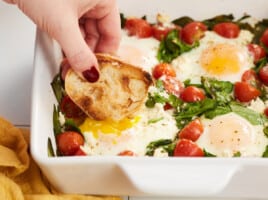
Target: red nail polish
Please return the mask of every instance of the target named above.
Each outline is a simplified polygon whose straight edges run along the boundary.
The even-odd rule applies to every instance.
[[[95,67],[94,66],[90,68],[91,69],[86,70],[83,72],[82,73],[85,79],[90,82],[92,83],[96,82],[99,78],[99,73]]]

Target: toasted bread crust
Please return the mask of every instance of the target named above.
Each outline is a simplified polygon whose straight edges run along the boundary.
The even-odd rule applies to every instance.
[[[67,72],[65,80],[65,88],[66,92],[70,97],[88,116],[97,120],[103,120],[108,119],[119,120],[128,117],[132,117],[137,112],[144,102],[147,96],[149,86],[153,83],[150,74],[142,70],[141,68],[133,66],[122,61],[117,58],[104,54],[96,54],[99,64],[100,76],[98,81],[92,84],[79,76],[71,69]]]

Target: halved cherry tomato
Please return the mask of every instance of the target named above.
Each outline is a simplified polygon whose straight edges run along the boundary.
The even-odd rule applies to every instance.
[[[87,154],[80,148],[76,151],[75,156],[86,156]]]
[[[214,31],[221,36],[227,38],[234,38],[238,37],[238,36],[240,32],[240,28],[237,24],[230,22],[222,22],[217,24],[213,27],[213,31]]]
[[[117,155],[122,156],[135,156],[135,153],[134,152],[129,150],[126,150],[121,152]]]
[[[182,139],[182,138],[190,140],[194,142],[200,137],[204,130],[203,125],[202,125],[200,120],[197,118],[189,123],[179,132],[178,137]]]
[[[156,25],[152,26],[152,34],[154,38],[160,41],[165,38],[165,37],[169,32],[171,29],[170,27],[166,27],[159,25]]]
[[[65,95],[61,101],[60,105],[60,109],[63,114],[68,118],[80,118],[85,116],[85,114],[71,99],[68,95]]]
[[[237,99],[241,102],[248,102],[256,98],[261,94],[259,90],[248,83],[246,82],[236,82],[234,86],[234,95],[236,99]]]
[[[153,70],[153,74],[152,72],[154,78],[157,79],[158,79],[162,76],[164,75],[174,77],[176,76],[176,73],[174,69],[170,64],[166,63],[160,63],[156,65]]]
[[[186,139],[179,139],[179,140],[176,145],[173,154],[173,156],[177,156],[177,157],[181,156],[198,157],[203,157],[204,155],[204,153],[202,149],[195,143],[190,140]]]
[[[247,45],[249,52],[253,55],[254,59],[254,63],[256,63],[261,59],[265,57],[266,55],[265,49],[261,46],[257,44],[256,44],[251,43]]]
[[[83,136],[79,133],[72,131],[67,131],[57,135],[56,138],[58,148],[61,153],[65,156],[75,155],[75,154],[80,148],[80,146],[84,144],[84,140]]]
[[[130,36],[136,36],[140,38],[144,38],[151,37],[153,33],[151,25],[145,20],[144,19],[136,18],[130,18],[126,20],[125,27],[124,27],[127,31]]]
[[[268,86],[268,65],[266,65],[262,67],[259,71],[259,77],[262,83],[263,83]]]
[[[181,38],[184,42],[188,44],[192,44],[197,41],[201,39],[204,35],[204,33],[207,29],[206,25],[201,22],[198,22],[194,21],[196,22],[191,22],[187,24],[182,28],[181,33]]]
[[[264,109],[264,113],[267,118],[268,116],[268,107]]]
[[[260,84],[260,82],[257,75],[255,71],[251,69],[247,70],[242,74],[241,80],[242,82],[246,82],[255,87],[258,87]]]
[[[189,86],[187,87],[181,92],[180,97],[183,101],[188,102],[194,102],[203,100],[205,97],[205,95],[202,89],[198,88],[194,86]]]
[[[266,29],[262,35],[260,39],[261,44],[262,42],[267,48],[268,46],[268,29]]]
[[[168,76],[164,76],[163,83],[164,87],[167,92],[167,93],[175,95],[177,97],[179,97],[181,92],[182,92],[183,88],[183,86],[182,82],[181,82],[175,77]]]
[[[167,102],[164,106],[164,110],[168,110],[174,108],[168,103]]]

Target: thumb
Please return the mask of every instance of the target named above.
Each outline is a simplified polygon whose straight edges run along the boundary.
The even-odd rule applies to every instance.
[[[95,82],[98,80],[99,76],[98,67],[98,63],[96,57],[85,41],[81,32],[78,22],[70,22],[70,19],[67,24],[66,22],[63,26],[57,27],[58,30],[54,32],[53,36],[59,43],[64,52],[71,67],[81,76],[81,75],[90,82]]]

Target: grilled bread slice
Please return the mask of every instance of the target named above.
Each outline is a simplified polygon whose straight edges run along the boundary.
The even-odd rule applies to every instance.
[[[98,81],[94,83],[91,83],[82,78],[70,68],[65,77],[65,88],[66,92],[75,103],[90,117],[97,120],[113,119],[117,121],[126,118],[131,118],[140,108],[144,102],[147,96],[149,86],[153,83],[150,74],[137,67],[124,62],[115,57],[105,54],[96,54],[99,64],[100,76]]]

